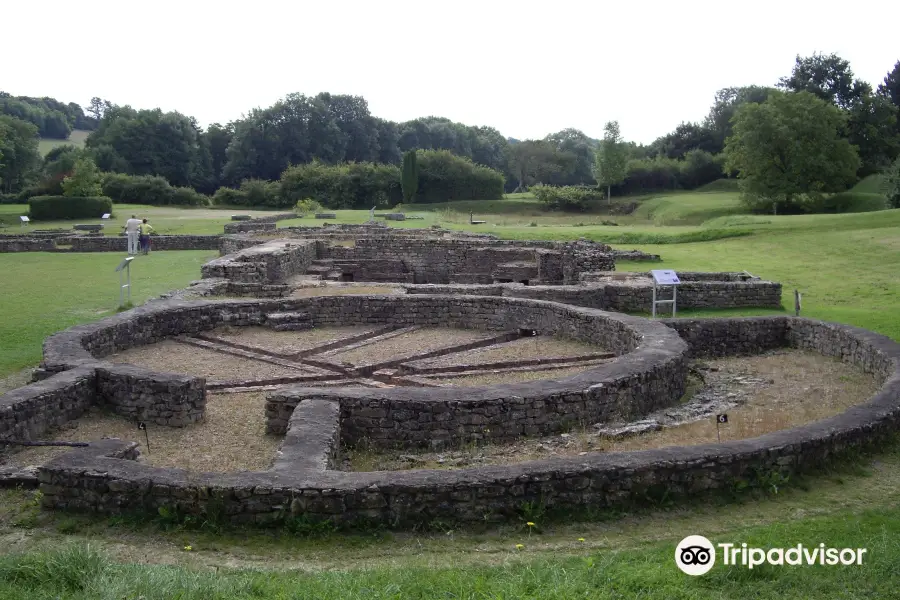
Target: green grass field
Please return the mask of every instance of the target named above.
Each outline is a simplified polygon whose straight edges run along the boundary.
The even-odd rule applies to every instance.
[[[854,463],[725,504],[717,499],[635,513],[601,514],[585,521],[543,522],[539,514],[534,532],[520,523],[467,531],[326,533],[321,534],[207,530],[40,512],[30,491],[0,491],[0,539],[13,540],[0,558],[0,598],[130,599],[195,598],[451,598],[455,599],[566,598],[722,599],[729,598],[898,598],[900,577],[900,448],[894,443],[875,456],[857,457]],[[442,226],[488,232],[514,239],[593,239],[662,255],[664,267],[685,270],[746,270],[784,285],[783,308],[792,310],[794,288],[803,292],[803,315],[861,326],[900,339],[900,210],[834,215],[769,216],[741,214],[736,192],[675,193],[641,198],[633,214],[621,217],[604,214],[548,215],[528,195],[485,203],[453,203],[437,207],[407,206],[404,211],[424,218],[395,224],[402,227]],[[119,301],[114,267],[119,255],[27,253],[0,255],[0,376],[37,363],[43,338],[58,329],[110,315]],[[675,569],[674,545],[688,534],[764,547],[827,546],[868,548],[868,561],[859,567],[715,567],[709,575],[692,578]],[[210,252],[158,252],[135,261],[135,297],[138,301],[195,280]],[[161,232],[218,233],[233,211],[126,206],[116,207],[118,223],[135,211],[151,219]],[[777,310],[679,312],[684,316],[771,314]],[[338,222],[365,222],[369,211],[338,211]],[[619,270],[647,270],[655,266],[647,263],[619,263]],[[278,224],[322,225],[321,221],[306,217]],[[0,215],[15,216],[21,207],[0,206]],[[468,226],[468,210],[488,224]],[[602,219],[614,219],[620,226],[601,226]]]
[[[0,379],[22,368],[35,365],[40,361],[42,340],[48,335],[74,325],[99,319],[115,312],[119,302],[119,274],[113,271],[123,257],[124,253],[0,253],[0,312],[0,341]],[[132,266],[132,300],[136,305],[168,291],[184,287],[191,281],[199,278],[200,266],[216,254],[209,251],[186,251],[182,252],[156,252],[136,258]]]
[[[81,130],[75,130],[72,131],[68,139],[54,139],[44,138],[39,141],[39,151],[43,157],[55,147],[66,145],[71,145],[79,148],[84,147],[86,140],[90,133],[89,131]]]
[[[0,206],[0,233],[21,233],[37,229],[70,228],[75,224],[105,224],[104,235],[119,235],[123,230],[125,222],[133,214],[140,218],[147,218],[158,234],[222,234],[224,224],[231,222],[231,214],[247,214],[255,216],[271,215],[271,211],[228,208],[183,208],[167,206],[155,206],[120,204],[114,205],[113,215],[108,221],[99,218],[62,221],[47,221],[33,222],[23,229],[18,216],[28,214],[28,204],[8,204]]]

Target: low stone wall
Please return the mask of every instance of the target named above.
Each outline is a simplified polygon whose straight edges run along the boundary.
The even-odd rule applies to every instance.
[[[135,421],[148,421],[163,426],[180,427],[202,420],[205,413],[206,399],[205,379],[183,375],[158,373],[129,365],[116,365],[96,368],[96,394],[101,404],[112,409],[115,413]]]
[[[219,278],[242,283],[278,283],[296,274],[305,272],[316,257],[316,245],[314,241],[284,240],[274,240],[262,244],[253,246],[208,262],[201,267],[201,277],[206,278]]]
[[[0,253],[5,252],[29,252],[54,251],[56,248],[53,238],[14,238],[10,239],[0,238]]]
[[[619,281],[611,281],[606,283],[588,283],[577,285],[521,285],[515,282],[496,285],[470,286],[456,285],[402,285],[408,294],[480,294],[539,299],[604,310],[651,313],[652,304],[652,285]],[[686,281],[678,286],[677,305],[679,309],[700,308],[735,308],[754,307],[781,308],[782,284],[759,280],[739,282],[709,281]],[[668,299],[672,293],[665,289],[662,293]]]
[[[230,234],[253,231],[268,231],[275,230],[277,221],[292,219],[298,217],[294,212],[288,213],[279,213],[232,222],[224,224],[224,234]]]
[[[95,401],[95,374],[92,368],[79,368],[62,373],[50,379],[29,385],[0,395],[0,439],[23,440],[34,440],[53,427],[57,427],[77,418]]]
[[[198,250],[218,250],[221,236],[215,235],[152,235],[151,240],[151,251]],[[114,237],[94,236],[76,236],[57,238],[56,244],[70,246],[70,252],[127,252],[127,238],[123,235]]]
[[[289,415],[288,433],[271,470],[266,472],[215,474],[152,467],[134,461],[134,444],[107,439],[66,454],[41,467],[38,474],[44,507],[109,513],[142,510],[154,513],[162,505],[190,514],[218,513],[234,523],[266,524],[291,517],[352,522],[360,519],[400,526],[428,523],[436,519],[452,522],[500,521],[516,517],[525,503],[536,503],[550,509],[600,508],[626,506],[658,493],[672,497],[705,497],[716,489],[730,489],[738,478],[754,478],[754,473],[787,475],[821,466],[844,450],[877,443],[900,428],[900,345],[887,338],[858,328],[793,317],[758,317],[734,319],[697,319],[647,323],[654,328],[667,325],[685,336],[690,352],[696,356],[721,356],[733,351],[721,348],[721,340],[744,340],[734,353],[788,345],[809,349],[855,364],[876,376],[883,385],[874,397],[842,414],[795,428],[751,439],[696,446],[629,452],[588,453],[582,456],[457,470],[352,473],[333,470],[338,438],[350,434],[343,442],[352,444],[356,419],[365,419],[369,427],[382,427],[381,423],[405,420],[401,414],[383,415],[384,406],[358,408],[344,400],[298,393],[297,409]],[[166,326],[175,330],[216,309],[221,320],[230,314],[249,319],[251,305],[262,314],[276,306],[298,308],[293,302],[254,301],[247,303],[225,302],[177,307],[178,311],[199,310],[190,322],[185,314]],[[327,307],[341,305],[340,299],[305,299],[332,318],[345,313]],[[17,391],[21,401],[37,386],[66,388],[76,382],[57,383],[72,372]],[[534,409],[553,413],[566,403],[562,394]],[[110,326],[93,324],[83,337],[98,335]],[[358,298],[344,307],[371,303],[374,297]],[[563,307],[573,317],[593,311]],[[463,404],[453,404],[445,414],[464,410]],[[426,410],[410,402],[406,408],[412,413]],[[661,350],[644,335],[648,350]],[[461,298],[465,303],[497,299]],[[386,314],[376,302],[372,314]],[[545,304],[518,300],[512,305]],[[528,405],[528,396],[520,396],[521,406]]]

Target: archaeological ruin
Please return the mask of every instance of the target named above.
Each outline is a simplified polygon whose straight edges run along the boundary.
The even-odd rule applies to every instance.
[[[731,318],[647,318],[655,287],[648,273],[616,271],[616,261],[659,261],[659,257],[592,242],[513,241],[435,228],[395,228],[376,224],[277,228],[280,215],[265,219],[236,218],[221,236],[169,236],[168,248],[217,248],[220,256],[206,263],[194,284],[133,309],[49,336],[33,383],[0,396],[0,444],[87,436],[78,445],[46,451],[5,445],[0,483],[40,486],[43,507],[111,514],[131,512],[155,514],[160,508],[237,523],[267,525],[293,518],[407,527],[434,522],[500,522],[514,518],[529,504],[564,511],[627,506],[661,493],[670,498],[701,496],[763,473],[787,475],[821,466],[848,449],[875,444],[896,430],[900,416],[900,345],[883,336],[853,327],[786,315]],[[804,421],[771,422],[738,436],[630,450],[579,450],[476,463],[456,457],[446,465],[446,452],[509,447],[524,440],[552,440],[566,445],[577,435],[612,436],[624,426],[631,437],[680,425],[666,422],[666,416],[697,407],[690,419],[710,421],[723,405],[740,417],[736,395],[720,385],[697,395],[705,361],[747,360],[774,353],[773,365],[799,354],[845,365],[858,390]],[[679,272],[678,309],[781,308],[782,286],[745,272]],[[109,236],[48,236],[0,238],[5,251],[122,251]],[[775,387],[775,375],[740,376],[741,384]],[[89,425],[93,414],[103,414],[113,436]],[[190,454],[189,464],[168,458],[166,453]],[[380,469],[379,465],[407,462],[409,467]]]

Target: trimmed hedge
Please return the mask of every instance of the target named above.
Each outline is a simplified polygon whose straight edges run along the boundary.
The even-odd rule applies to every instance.
[[[531,188],[537,199],[551,210],[585,211],[588,207],[588,203],[602,201],[605,193],[595,188],[576,186],[549,186],[538,184]]]
[[[400,180],[400,170],[396,165],[366,163],[349,163],[338,165],[327,165],[318,161],[288,168],[282,175],[280,182],[279,207],[294,207],[298,201],[310,198],[330,209],[367,209],[373,206],[386,207],[403,201]]]
[[[212,203],[210,198],[187,187],[173,188],[164,177],[156,176],[135,176],[117,173],[108,173],[103,176],[102,187],[103,194],[117,203],[141,204],[158,206],[171,205],[194,206],[206,206]]]
[[[35,220],[74,219],[81,218],[99,218],[106,213],[112,213],[112,200],[107,197],[77,197],[55,196],[35,196],[28,200],[30,217]]]
[[[419,186],[413,202],[418,203],[436,203],[459,200],[498,200],[503,198],[505,178],[500,172],[474,163],[469,159],[458,156],[447,150],[429,150],[417,152],[417,166],[419,173]]]
[[[329,209],[368,209],[373,206],[386,207],[402,202],[401,172],[396,165],[363,162],[327,165],[319,161],[290,167],[284,171],[279,182],[248,180],[242,182],[240,189],[220,188],[213,197],[215,205],[262,206],[282,208],[294,207],[299,200],[312,199]],[[435,203],[456,200],[489,200],[502,199],[504,182],[503,174],[443,150],[419,150],[417,154],[419,183],[414,203]]]

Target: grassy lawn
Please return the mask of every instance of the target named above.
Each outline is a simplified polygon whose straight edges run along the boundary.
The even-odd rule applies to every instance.
[[[84,147],[86,140],[90,133],[89,131],[81,130],[77,130],[72,131],[68,139],[52,139],[46,138],[39,141],[38,149],[42,156],[47,154],[55,147],[66,145],[71,145],[79,148]]]
[[[75,224],[105,224],[104,233],[108,235],[119,235],[123,230],[125,222],[133,214],[140,218],[146,218],[158,234],[222,234],[224,224],[231,222],[231,214],[248,214],[254,216],[262,216],[273,212],[262,210],[246,210],[239,208],[184,208],[169,206],[156,206],[121,204],[114,205],[113,215],[108,221],[99,218],[62,221],[46,221],[34,222],[25,228],[21,227],[19,216],[28,214],[28,204],[0,205],[0,233],[20,233],[35,229],[71,228]]]
[[[0,253],[0,332],[0,378],[28,366],[36,365],[41,359],[41,345],[46,336],[71,326],[95,320],[114,313],[119,303],[118,274],[113,271],[124,255],[115,253]],[[132,265],[132,300],[136,305],[167,291],[184,287],[191,281],[199,278],[200,265],[216,255],[212,251],[185,251],[181,252],[154,252],[145,257],[138,257]]]

